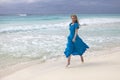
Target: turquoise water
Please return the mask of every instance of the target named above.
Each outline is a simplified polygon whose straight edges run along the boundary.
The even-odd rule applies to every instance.
[[[44,60],[51,58],[65,55],[63,54],[66,44],[67,39],[66,41],[67,36],[69,33],[68,26],[71,21],[69,15],[43,15],[45,16],[37,15],[30,15],[26,16],[0,16],[0,58],[2,59],[0,62],[1,64],[5,63],[9,63],[10,65],[9,59],[12,60],[11,62],[17,63],[18,60],[22,61],[32,59],[42,59],[40,60],[46,59]],[[90,48],[87,53],[91,52],[105,50],[117,47],[120,47],[120,14],[78,14],[79,19],[82,26],[80,27],[79,34],[84,41],[90,46]]]
[[[54,20],[56,24],[56,21],[63,21],[67,22],[69,18],[70,15],[42,15],[44,16],[38,15],[31,15],[29,16],[0,16],[0,24],[11,23],[12,23],[12,24],[17,22],[17,23],[32,22],[36,23],[40,22],[38,23],[43,22],[47,22],[45,21],[50,22],[54,22]],[[118,18],[119,19],[120,18],[120,14],[78,14],[79,18],[82,19],[86,19],[101,18],[109,18],[107,19],[111,18],[109,19],[113,18],[117,19]]]

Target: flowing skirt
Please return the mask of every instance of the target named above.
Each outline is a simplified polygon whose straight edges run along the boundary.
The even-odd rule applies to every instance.
[[[78,55],[82,56],[83,54],[87,49],[88,48],[90,47],[85,43],[83,41],[79,36],[76,36],[76,38],[75,42],[71,41],[73,40],[68,37],[68,40],[66,48],[64,52],[64,53],[67,58],[71,55]]]

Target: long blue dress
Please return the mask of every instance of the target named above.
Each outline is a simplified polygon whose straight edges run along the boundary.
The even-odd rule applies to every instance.
[[[89,46],[83,42],[83,40],[77,35],[74,43],[72,40],[73,39],[75,32],[75,30],[79,28],[79,24],[77,23],[73,23],[75,24],[70,23],[69,26],[70,33],[68,37],[68,40],[66,48],[64,52],[64,53],[67,58],[71,55],[78,55],[82,56],[84,52],[85,52],[88,47],[89,49]]]

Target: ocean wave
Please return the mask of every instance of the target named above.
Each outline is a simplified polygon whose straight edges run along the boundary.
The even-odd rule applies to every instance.
[[[59,23],[57,24],[58,23],[54,24],[47,23],[49,24],[32,24],[28,25],[30,24],[26,25],[21,25],[21,23],[18,27],[18,25],[14,25],[10,26],[9,25],[6,27],[1,27],[0,29],[0,33],[7,33],[20,32],[30,31],[39,30],[50,29],[48,30],[62,29],[66,28],[68,25],[68,23]]]
[[[63,54],[66,44],[66,38],[63,34],[61,35],[49,35],[51,34],[44,35],[32,33],[26,34],[22,33],[21,35],[21,33],[19,34],[3,35],[1,35],[0,44],[0,52],[1,52],[0,54],[7,54],[17,57],[22,57],[39,58],[44,58],[42,57],[50,58],[54,56],[61,56],[65,54]],[[96,49],[100,49],[101,47],[101,49],[105,47],[113,46],[115,45],[119,46],[119,43],[118,45],[120,38],[118,37],[105,37],[95,36],[97,37],[93,36],[94,37],[88,36],[83,36],[87,38],[82,38],[90,47],[91,50]],[[116,40],[115,42],[113,41]]]
[[[0,33],[5,33],[10,32],[8,33],[15,32],[22,32],[27,31],[40,30],[47,29],[51,30],[52,29],[57,29],[55,30],[60,29],[64,29],[68,28],[68,26],[70,22],[61,22],[51,23],[49,22],[45,24],[40,23],[42,24],[37,23],[29,24],[25,24],[25,25],[18,23],[20,24],[10,25],[8,23],[8,25],[4,27],[4,24],[3,27],[0,27]],[[94,25],[92,26],[97,25],[109,24],[120,23],[120,18],[87,18],[89,19],[86,18],[84,19],[80,19],[80,24],[85,26],[90,25]],[[30,21],[26,22],[27,23]]]
[[[91,24],[95,25],[93,24],[100,24],[113,23],[120,23],[120,18],[87,18],[83,19],[80,19],[80,23],[83,24],[91,25]]]
[[[63,52],[64,46],[60,46],[63,45],[65,45],[65,42],[62,41],[65,41],[65,37],[64,36],[56,35],[34,35],[36,34],[32,35],[28,34],[27,35],[21,34],[17,35],[16,34],[12,35],[7,35],[2,37],[1,35],[0,44],[0,52],[1,52],[0,54],[7,54],[17,57],[23,57],[21,56],[25,57],[23,56],[34,58],[34,57],[38,57],[40,58],[46,56],[47,56],[47,58],[55,56],[61,55],[61,52]],[[58,50],[55,49],[57,48]]]

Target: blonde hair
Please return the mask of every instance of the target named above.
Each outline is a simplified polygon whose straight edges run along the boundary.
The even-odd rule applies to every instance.
[[[71,17],[75,17],[76,19],[76,23],[80,24],[79,23],[79,21],[77,15],[73,14],[72,13]]]

